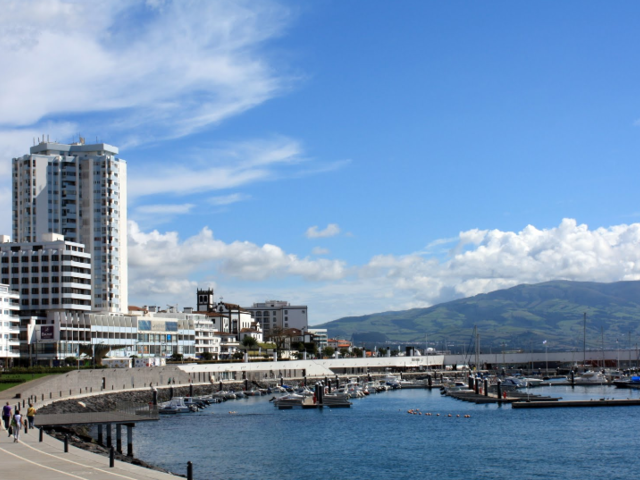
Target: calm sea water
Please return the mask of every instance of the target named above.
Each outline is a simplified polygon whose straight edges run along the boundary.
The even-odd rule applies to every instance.
[[[442,396],[438,390],[397,390],[354,400],[350,409],[299,410],[278,410],[268,400],[271,396],[255,397],[209,406],[204,412],[161,417],[160,421],[138,424],[134,432],[134,447],[138,458],[185,475],[187,460],[194,463],[194,478],[198,480],[225,479],[297,480],[418,478],[459,479],[608,479],[628,479],[637,477],[637,458],[640,451],[640,407],[582,408],[515,410],[508,406],[470,404]],[[599,398],[639,398],[640,391],[622,390],[611,387],[546,387],[531,389],[532,393],[560,396],[566,399]],[[407,410],[416,408],[433,416],[408,415]]]

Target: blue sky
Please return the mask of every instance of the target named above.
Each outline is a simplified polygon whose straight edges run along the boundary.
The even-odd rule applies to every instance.
[[[54,0],[25,2],[4,1],[0,27],[0,201],[10,205],[10,158],[27,153],[34,136],[46,135],[66,143],[80,135],[118,146],[129,168],[130,303],[193,306],[196,287],[213,286],[226,301],[247,305],[270,298],[308,305],[312,324],[345,316],[417,307],[524,283],[561,279],[604,282],[640,279],[640,234],[637,179],[640,136],[640,70],[637,66],[640,8],[636,2],[434,2],[427,1],[201,2],[139,1],[87,2]],[[10,208],[0,214],[0,231],[10,232]]]

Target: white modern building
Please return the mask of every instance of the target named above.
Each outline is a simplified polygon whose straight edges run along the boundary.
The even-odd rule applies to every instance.
[[[12,181],[13,185],[13,238],[15,242],[37,242],[42,234],[51,233],[63,235],[65,240],[84,245],[93,260],[92,279],[92,310],[115,313],[126,312],[128,308],[127,231],[127,176],[126,163],[117,157],[119,151],[116,147],[103,143],[86,145],[81,137],[80,142],[68,145],[44,140],[30,148],[30,154],[13,159]]]
[[[20,293],[20,316],[25,317],[46,317],[46,310],[61,309],[91,311],[91,289],[92,269],[91,256],[82,244],[64,240],[63,235],[47,233],[42,235],[40,241],[26,242],[11,242],[9,236],[0,235],[0,283],[9,284],[12,288]]]
[[[20,358],[20,344],[19,335],[20,331],[19,302],[20,295],[16,290],[12,290],[9,284],[3,283],[0,286],[0,363],[2,367],[6,367],[11,366],[13,359]]]
[[[313,335],[313,340],[316,344],[319,351],[321,351],[328,346],[328,338],[327,329],[314,329],[310,328],[306,330],[309,334]]]
[[[302,331],[306,331],[308,327],[308,311],[307,306],[297,305],[291,305],[288,301],[271,300],[263,303],[254,303],[252,307],[244,309],[249,311],[254,320],[260,324],[265,337],[267,340],[274,330],[278,330],[294,328]]]
[[[135,356],[143,358],[156,357],[169,357],[174,354],[181,354],[186,358],[195,358],[195,322],[193,318],[183,314],[157,313],[147,312],[140,314],[125,315],[73,312],[65,310],[47,312],[47,319],[36,324],[33,330],[34,348],[31,354],[37,360],[61,360],[71,356],[80,356],[93,357],[94,353],[106,351],[108,358],[128,358]]]

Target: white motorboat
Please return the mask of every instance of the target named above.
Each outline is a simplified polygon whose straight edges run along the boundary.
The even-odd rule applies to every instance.
[[[400,388],[400,377],[395,375],[389,374],[387,374],[384,379],[385,384],[394,389]]]
[[[273,400],[274,405],[280,409],[290,408],[296,406],[302,406],[304,401],[307,397],[298,394],[292,393]]]
[[[534,387],[539,386],[543,383],[543,379],[529,377],[527,378],[523,378],[522,380],[526,383],[528,387]]]
[[[603,373],[599,372],[591,371],[586,371],[580,376],[574,378],[575,383],[589,384],[604,384],[608,383],[607,377]]]
[[[159,406],[158,412],[162,414],[168,414],[187,413],[191,411],[190,407],[184,403],[184,397],[175,397],[171,399],[171,400],[160,405]]]
[[[507,377],[502,380],[501,388],[509,390],[509,389],[526,388],[527,384],[523,379],[515,377]]]

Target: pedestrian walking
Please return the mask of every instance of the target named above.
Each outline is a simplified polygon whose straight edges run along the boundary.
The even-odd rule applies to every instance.
[[[11,407],[8,401],[5,406],[3,406],[2,413],[2,417],[4,422],[4,426],[7,431],[9,430],[10,423],[11,417]]]
[[[19,438],[22,425],[22,416],[19,411],[16,411],[15,415],[14,413],[13,419],[11,425],[13,431],[14,439],[14,443],[18,443],[19,442]]]
[[[34,408],[33,404],[30,403],[27,412],[28,425],[30,429],[34,429],[34,421],[36,413],[36,409]]]

